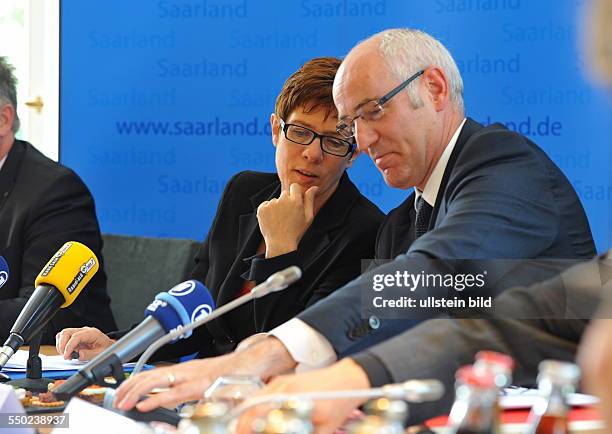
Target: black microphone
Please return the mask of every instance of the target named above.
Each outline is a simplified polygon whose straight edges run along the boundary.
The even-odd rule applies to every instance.
[[[214,301],[210,293],[201,282],[194,280],[188,280],[177,285],[168,291],[158,294],[155,299],[145,310],[146,318],[136,327],[85,365],[79,371],[53,390],[54,394],[60,399],[65,400],[75,395],[90,384],[104,384],[104,378],[112,374],[120,382],[123,378],[123,369],[122,364],[132,359],[146,349],[161,337],[175,330],[181,330],[202,316],[210,314],[214,308]],[[182,337],[190,336],[191,332],[185,333]]]
[[[4,345],[0,350],[0,368],[4,367],[9,360],[19,348],[38,334],[54,316],[60,308],[65,308],[73,302],[98,270],[100,264],[94,253],[87,247],[77,242],[66,242],[51,259],[41,271],[35,281],[36,288],[16,320]]]

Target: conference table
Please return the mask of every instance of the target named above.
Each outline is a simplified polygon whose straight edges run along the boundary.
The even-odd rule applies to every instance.
[[[586,407],[578,407],[572,409],[569,419],[571,432],[583,434],[605,434],[604,426],[595,407],[588,406]],[[524,433],[526,427],[525,422],[529,413],[529,409],[519,409],[517,410],[505,410],[502,416],[502,433],[507,434],[520,434]],[[435,433],[444,434],[450,431],[446,428],[447,416],[441,416],[428,421],[427,424]],[[48,346],[41,346],[40,354],[49,355],[58,355],[54,346],[46,345]],[[38,429],[40,434],[49,434],[53,429],[52,427]]]

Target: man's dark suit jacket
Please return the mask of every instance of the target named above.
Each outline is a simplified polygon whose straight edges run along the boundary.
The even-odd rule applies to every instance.
[[[485,349],[509,354],[515,361],[513,384],[527,386],[535,385],[539,363],[546,358],[573,362],[578,346],[589,320],[594,317],[611,318],[608,303],[612,290],[612,256],[609,252],[601,257],[575,265],[551,279],[531,286],[508,289],[496,299],[494,308],[487,319],[433,319],[351,357],[366,371],[373,387],[414,379],[436,378],[444,384],[446,392],[441,400],[435,402],[411,406],[409,424],[415,424],[449,411],[454,397],[454,374],[459,367],[473,363],[476,352]]]
[[[376,233],[384,216],[378,208],[361,194],[345,173],[341,178],[337,189],[319,211],[294,252],[268,259],[260,255],[254,255],[263,239],[258,224],[256,213],[258,206],[264,201],[279,197],[281,190],[277,174],[250,172],[242,172],[232,178],[225,189],[211,228],[195,259],[197,264],[190,277],[204,282],[212,294],[217,306],[226,304],[236,298],[247,280],[262,282],[275,272],[292,265],[300,266],[303,273],[300,280],[287,289],[248,303],[204,327],[195,330],[191,338],[163,347],[154,357],[158,359],[172,358],[199,351],[201,357],[223,354],[234,349],[239,342],[255,333],[267,331],[295,316],[304,309],[316,303],[360,274],[361,260],[373,258]]]
[[[371,291],[373,274],[393,274],[398,270],[410,270],[415,260],[444,259],[524,259],[547,258],[590,259],[596,252],[587,218],[573,187],[557,166],[530,140],[497,124],[484,127],[468,118],[461,131],[444,173],[427,233],[414,242],[414,194],[387,216],[379,231],[376,252],[377,259],[396,259],[361,276],[336,292],[322,303],[304,311],[298,317],[326,337],[339,356],[353,353],[375,344],[418,324],[418,320],[382,320],[366,309],[362,313],[361,291]],[[507,280],[505,288],[543,280],[543,275],[526,282],[516,273]],[[426,274],[444,274],[443,261],[429,262],[423,270]],[[395,290],[406,295],[405,287]],[[411,295],[427,293],[418,289]]]
[[[0,289],[0,339],[5,340],[15,320],[33,292],[35,278],[52,255],[67,241],[78,241],[89,247],[102,262],[101,250],[102,242],[93,199],[88,189],[73,171],[48,159],[27,142],[16,139],[0,172],[0,255],[7,260],[10,270],[8,282]],[[43,337],[43,343],[54,344],[56,332],[68,327],[94,326],[106,331],[115,330],[116,326],[110,308],[110,300],[106,293],[106,277],[102,266],[99,271],[71,306],[58,312],[47,327]]]

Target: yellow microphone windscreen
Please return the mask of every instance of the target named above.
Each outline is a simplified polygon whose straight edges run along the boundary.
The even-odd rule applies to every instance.
[[[35,281],[35,286],[44,285],[51,285],[58,289],[65,299],[61,307],[64,308],[71,304],[99,269],[99,261],[93,252],[86,246],[78,242],[71,241],[64,244],[54,255],[40,272]]]

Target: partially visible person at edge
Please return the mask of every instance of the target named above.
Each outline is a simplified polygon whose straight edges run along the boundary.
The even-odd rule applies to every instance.
[[[82,293],[69,307],[60,310],[45,328],[42,337],[42,344],[54,344],[56,333],[67,327],[80,327],[89,324],[108,332],[117,329],[110,307],[110,300],[106,292],[106,277],[103,266],[101,234],[95,211],[95,205],[91,193],[79,177],[72,170],[47,158],[28,142],[14,138],[21,124],[17,113],[16,82],[13,68],[5,57],[0,57],[0,256],[4,257],[9,267],[8,279],[0,283],[0,338],[3,342],[7,338],[14,323],[35,289],[34,282],[41,269],[64,243],[75,240],[89,247],[99,259],[101,267]]]
[[[612,371],[610,367],[612,363],[612,294],[606,294],[607,298],[601,305],[598,316],[601,318],[593,321],[586,333],[580,349],[578,359],[583,369],[583,383],[588,391],[597,395],[600,399],[600,413],[604,419],[607,433],[612,434]],[[608,92],[612,94],[612,0],[593,0],[590,12],[587,16],[589,21],[584,27],[592,32],[587,38],[589,51],[594,65],[594,69],[606,87]],[[602,139],[612,143],[612,136]],[[607,256],[612,259],[612,253],[608,251]],[[612,274],[612,263],[609,269]],[[609,100],[612,105],[612,95]]]
[[[327,56],[308,61],[286,81],[276,101],[275,111],[270,118],[277,173],[242,172],[234,176],[226,186],[211,228],[195,260],[196,264],[190,278],[202,281],[211,292],[217,306],[226,304],[268,278],[271,274],[292,265],[298,265],[303,271],[301,279],[287,289],[248,303],[204,327],[196,329],[190,338],[165,347],[155,354],[155,359],[169,359],[198,352],[200,357],[216,356],[233,350],[238,342],[253,334],[270,330],[322,299],[357,276],[361,270],[361,259],[373,258],[376,232],[384,216],[378,208],[360,193],[346,172],[358,154],[353,140],[341,137],[335,130],[337,115],[332,96],[332,84],[341,61]],[[65,329],[57,336],[57,350],[67,358],[75,349],[82,360],[90,359],[126,332],[105,335],[95,328]]]

